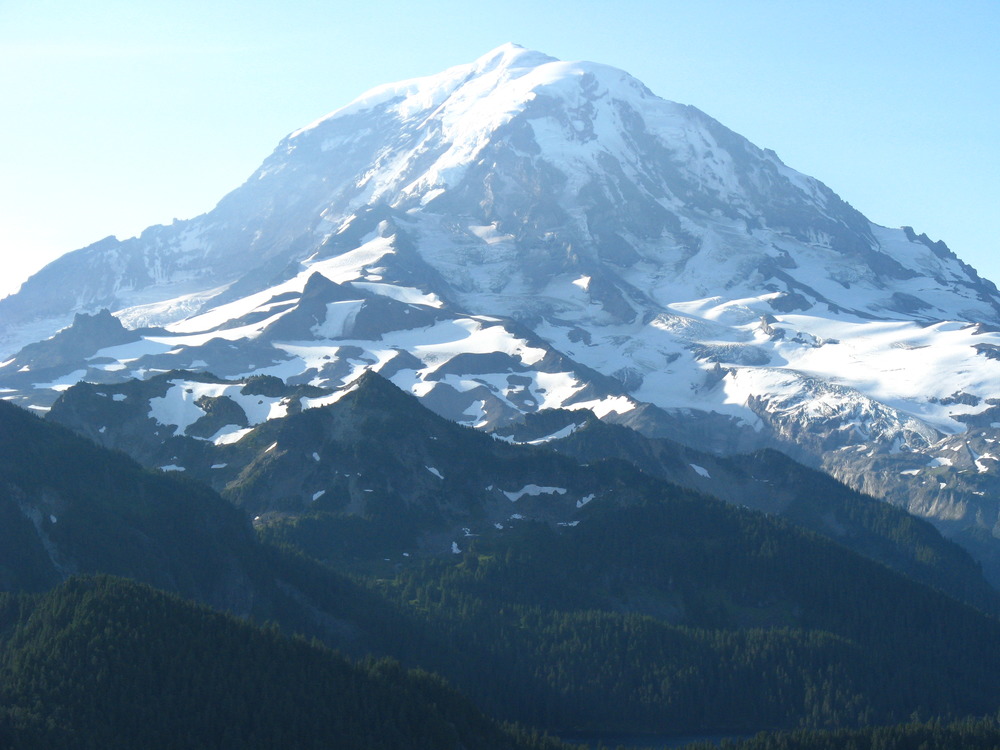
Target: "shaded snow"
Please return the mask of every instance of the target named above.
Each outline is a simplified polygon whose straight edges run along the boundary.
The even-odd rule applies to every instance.
[[[696,473],[705,478],[711,478],[709,472],[704,468],[698,465],[694,464],[690,464],[690,466]]]
[[[47,389],[59,392],[67,390],[84,378],[86,374],[86,370],[75,370],[67,375],[47,383],[37,383],[32,386],[36,389]]]
[[[564,488],[539,486],[534,484],[527,484],[519,490],[511,492],[507,491],[501,491],[511,502],[515,502],[526,495],[531,496],[536,496],[544,494],[564,494],[568,491]]]

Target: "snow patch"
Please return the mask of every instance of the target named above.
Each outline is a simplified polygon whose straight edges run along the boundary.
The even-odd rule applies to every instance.
[[[305,398],[301,399],[302,410],[327,406],[337,402],[345,396],[357,390],[358,386],[356,383],[344,388],[339,389],[328,395],[314,398]]]
[[[525,442],[527,444],[534,445],[538,445],[564,438],[572,434],[582,426],[576,423],[572,423],[551,434],[537,439]],[[514,442],[512,439],[510,442]]]
[[[223,427],[211,440],[215,445],[227,445],[236,443],[253,430],[253,427],[241,428],[235,428],[235,426]]]
[[[46,389],[60,392],[65,391],[82,380],[86,374],[86,370],[75,370],[69,374],[48,383],[37,383],[32,386],[36,389]]]
[[[556,487],[539,486],[534,484],[529,484],[516,491],[510,492],[506,491],[502,491],[504,495],[508,497],[511,502],[515,502],[525,495],[532,496],[536,496],[544,494],[564,494],[568,491],[564,488]]]
[[[328,303],[326,307],[326,316],[323,322],[311,328],[311,333],[319,339],[337,339],[345,336],[352,325],[354,320],[364,303],[363,299],[353,301],[341,301]]]
[[[377,282],[367,282],[355,281],[352,286],[408,304],[439,308],[443,308],[443,303],[439,297],[432,293],[426,293],[416,288]]]
[[[711,478],[710,473],[704,468],[698,465],[694,464],[689,464],[692,469],[699,475],[705,478]]]

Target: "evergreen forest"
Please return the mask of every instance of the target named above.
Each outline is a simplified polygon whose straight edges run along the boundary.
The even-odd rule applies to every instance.
[[[383,466],[386,485],[353,510],[345,495],[301,512],[268,512],[253,522],[235,498],[263,498],[261,484],[281,485],[280,461],[253,464],[228,500],[200,482],[142,468],[132,460],[0,401],[0,735],[2,748],[174,747],[557,748],[557,737],[744,737],[724,745],[735,749],[1000,747],[1000,629],[992,596],[971,573],[945,574],[956,553],[905,514],[869,511],[860,497],[836,506],[859,520],[860,536],[845,544],[792,517],[737,506],[671,483],[624,460],[581,462],[540,449],[522,449],[417,413],[406,427],[385,419],[380,391],[368,391],[350,405],[352,426],[382,448],[357,440],[354,456]],[[478,513],[471,488],[506,470],[524,480],[544,472],[595,492],[570,523],[557,522],[542,512],[455,537],[446,524]],[[406,481],[405,448],[393,453],[395,442],[409,442],[414,466],[427,466],[421,445],[445,444],[447,453],[434,459],[453,480],[421,485],[419,503],[392,490]],[[801,472],[785,491],[813,496],[795,512],[815,517],[831,484]],[[292,424],[305,451],[329,428],[321,414],[302,413]]]

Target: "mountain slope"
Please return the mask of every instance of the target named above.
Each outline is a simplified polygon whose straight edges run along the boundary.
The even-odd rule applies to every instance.
[[[11,524],[3,526],[3,577],[8,588],[36,590],[74,573],[103,572],[134,577],[234,611],[249,613],[258,561],[251,529],[240,515],[203,486],[146,472],[124,456],[104,451],[58,426],[46,423],[6,403],[0,405],[0,505]]]
[[[860,495],[774,451],[726,459],[600,421],[584,411],[540,412],[504,431],[500,440],[442,419],[377,374],[366,371],[349,387],[331,392],[289,387],[274,377],[235,382],[188,372],[175,372],[113,386],[78,384],[61,395],[48,418],[145,463],[205,482],[252,515],[331,513],[346,514],[343,533],[330,518],[320,523],[339,543],[309,550],[318,557],[380,559],[404,549],[445,552],[454,544],[461,549],[487,529],[510,524],[512,517],[543,519],[560,524],[575,523],[586,503],[609,494],[605,483],[589,465],[607,458],[619,458],[669,482],[745,506],[780,515],[989,612],[1000,612],[1000,599],[969,556],[927,524],[900,510]],[[159,410],[173,390],[189,392],[186,411],[169,414]],[[280,408],[288,413],[250,427],[245,411],[268,414]],[[572,461],[553,454],[549,449],[572,456]]]
[[[1000,292],[944,245],[912,230],[877,227],[819,181],[797,172],[695,108],[660,99],[625,72],[590,62],[564,62],[507,44],[475,61],[429,77],[383,86],[285,138],[251,178],[207,214],[124,241],[106,240],[56,260],[0,306],[9,357],[0,369],[4,397],[43,410],[80,378],[107,383],[183,367],[228,376],[275,375],[292,384],[335,389],[373,368],[451,420],[490,429],[545,408],[591,409],[601,417],[714,451],[778,448],[853,485],[936,520],[944,531],[977,551],[1000,581],[1000,563],[989,542],[1000,518],[989,498],[998,490],[996,382],[1000,382]],[[87,318],[108,308],[131,332],[99,326],[106,338],[82,336]],[[17,348],[73,321],[81,331],[41,348]]]
[[[0,743],[10,748],[204,748],[239,747],[438,748],[445,747],[518,748],[556,748],[557,742],[527,738],[500,728],[439,680],[429,675],[408,672],[388,661],[357,666],[317,644],[293,640],[125,580],[99,577],[73,579],[44,595],[35,597],[0,595],[3,628],[0,632]]]
[[[250,456],[237,488],[241,502],[287,497],[282,479],[316,479],[298,470],[305,461],[344,483],[316,498],[297,496],[306,511],[266,513],[256,522],[265,541],[251,546],[256,558],[234,554],[254,588],[253,614],[278,620],[289,630],[315,634],[354,653],[386,654],[441,673],[493,715],[559,729],[686,731],[739,730],[897,720],[921,707],[940,714],[983,712],[1000,701],[993,645],[1000,634],[997,620],[790,524],[670,485],[618,461],[584,465],[541,448],[510,444],[435,416],[374,374],[333,404],[263,423],[230,446]],[[174,568],[227,552],[224,534],[215,549],[198,524],[222,502],[205,488],[188,493],[203,513],[188,512],[170,493],[196,486],[168,471],[154,478],[166,491],[157,504],[149,491],[116,495],[112,513],[100,513],[103,498],[87,478],[103,474],[108,487],[128,488],[146,476],[124,457],[91,447],[56,426],[19,412],[33,429],[11,430],[22,442],[19,469],[5,470],[37,505],[54,496],[90,505],[104,548],[126,547],[131,527],[143,529],[153,550],[176,538]],[[64,446],[91,467],[83,473],[45,458]],[[251,384],[257,398],[281,398],[277,383],[258,379]],[[175,374],[123,386],[155,391],[179,377]],[[69,509],[56,519],[70,539],[81,537]],[[168,536],[154,520],[168,512],[176,518]],[[350,580],[309,560],[306,554],[353,574]],[[113,471],[116,461],[140,477],[129,483]]]
[[[983,578],[981,568],[960,545],[944,540],[930,524],[897,507],[852,490],[821,472],[807,468],[775,450],[765,450],[722,457],[687,447],[666,438],[650,438],[620,425],[609,424],[582,412],[556,411],[526,415],[523,423],[510,425],[499,432],[517,442],[537,443],[586,463],[609,458],[621,459],[674,484],[781,517],[831,539],[859,553],[948,592],[962,600],[996,614],[999,601],[996,590]]]
[[[49,589],[73,575],[102,574],[128,577],[240,616],[279,623],[285,630],[318,637],[350,654],[386,653],[395,636],[391,632],[405,629],[405,618],[346,578],[309,561],[260,543],[246,516],[202,484],[175,474],[146,471],[121,453],[103,449],[57,425],[50,424],[9,404],[0,403],[0,540],[0,590],[37,592]]]
[[[407,566],[393,578],[380,577],[375,583],[456,643],[475,643],[478,649],[461,653],[448,670],[458,685],[503,713],[517,709],[529,721],[583,728],[601,725],[621,731],[681,732],[754,731],[765,726],[787,725],[791,713],[808,714],[807,724],[838,726],[905,719],[907,705],[923,705],[932,714],[986,710],[993,704],[990,670],[972,641],[989,650],[997,635],[996,622],[833,545],[775,522],[685,493],[648,491],[625,508],[593,503],[577,527],[560,534],[535,525],[522,526],[517,534],[483,538],[462,556],[431,561],[422,568]],[[952,674],[973,681],[945,688]],[[498,695],[491,688],[499,682],[509,687]],[[615,644],[606,660],[603,644]],[[874,608],[857,607],[859,596]],[[947,642],[949,655],[936,652]]]
[[[880,232],[819,182],[799,174],[697,110],[660,99],[624,72],[593,63],[566,63],[508,44],[471,63],[431,77],[380,87],[287,138],[242,188],[224,199],[215,212],[180,226],[150,229],[150,238],[110,249],[100,243],[80,254],[92,260],[122,258],[123,270],[102,274],[75,269],[75,283],[87,285],[99,277],[114,292],[83,294],[90,304],[106,305],[117,295],[177,282],[189,265],[218,286],[232,279],[248,248],[256,264],[302,260],[321,246],[339,256],[381,221],[428,219],[441,229],[441,216],[448,216],[493,229],[493,242],[476,241],[473,224],[463,230],[468,252],[448,258],[461,248],[424,248],[388,260],[392,267],[410,261],[412,273],[435,271],[458,293],[492,291],[481,269],[457,269],[453,263],[490,247],[498,273],[512,272],[493,293],[503,293],[512,313],[527,302],[511,295],[519,287],[543,289],[557,272],[596,270],[606,277],[623,305],[617,318],[630,319],[627,281],[615,268],[643,270],[643,259],[726,288],[726,275],[771,260],[756,282],[779,282],[805,260],[817,260],[833,287],[809,290],[796,285],[779,291],[869,315],[857,303],[878,304],[862,296],[884,288],[886,310],[906,314],[901,285],[919,279],[918,292],[927,297],[926,280],[932,276],[938,299],[924,300],[924,310],[967,308],[974,318],[997,320],[996,290],[941,246],[911,234]],[[727,259],[731,261],[706,277],[690,267]],[[752,233],[761,230],[784,247],[774,248]],[[351,214],[368,209],[378,214],[359,223]],[[529,252],[528,240],[547,242]],[[42,282],[27,285],[25,292],[43,288]],[[52,298],[58,284],[46,279]],[[260,290],[271,284],[258,274]],[[158,271],[139,271],[155,262]],[[601,312],[615,315],[610,302]],[[639,289],[655,298],[655,289]]]

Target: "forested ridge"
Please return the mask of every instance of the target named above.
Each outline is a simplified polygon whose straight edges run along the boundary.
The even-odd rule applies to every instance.
[[[457,645],[453,660],[436,667],[484,705],[506,717],[559,728],[610,728],[681,734],[712,731],[752,731],[771,726],[838,726],[901,721],[918,709],[926,715],[961,715],[987,712],[999,705],[1000,623],[832,544],[763,517],[681,494],[614,510],[598,508],[571,533],[560,534],[541,524],[527,524],[503,538],[477,540],[460,559],[446,558],[419,563],[386,577],[370,576],[370,584]],[[485,685],[476,676],[486,670],[495,678]]]
[[[945,539],[928,521],[915,517],[899,507],[855,491],[822,472],[807,467],[774,450],[766,449],[730,457],[708,456],[663,438],[650,438],[621,425],[604,423],[594,417],[565,437],[546,444],[554,450],[588,463],[613,457],[624,460],[650,474],[675,482],[685,478],[696,481],[697,475],[691,470],[691,461],[712,465],[711,480],[704,481],[719,498],[780,516],[827,537],[851,549],[994,614],[1000,614],[1000,595],[983,577],[980,565],[960,545]],[[545,414],[525,416],[528,422],[543,421]]]
[[[994,750],[1000,746],[1000,720],[995,716],[975,717],[953,722],[931,721],[912,721],[898,725],[836,730],[763,733],[753,738],[741,741],[723,740],[720,745],[696,743],[687,746],[686,750],[725,750]]]
[[[100,577],[72,579],[42,596],[0,594],[0,746],[14,748],[400,748],[478,747],[510,750],[554,748],[554,743],[526,732],[499,726],[433,674],[403,670],[398,663],[386,659],[351,663],[317,643],[285,637],[274,627],[261,628],[124,579]]]
[[[916,715],[952,719],[993,713],[1000,705],[1000,623],[989,615],[785,520],[727,504],[650,476],[621,461],[597,461],[586,467],[539,449],[522,450],[468,430],[436,434],[445,481],[429,473],[425,446],[406,459],[420,468],[421,505],[409,506],[377,486],[355,512],[342,497],[300,514],[273,513],[253,527],[245,515],[201,484],[143,470],[132,461],[0,403],[0,521],[0,582],[5,589],[50,593],[8,595],[2,601],[2,730],[20,747],[70,747],[74,732],[109,748],[117,710],[141,716],[159,711],[155,686],[182,694],[184,680],[197,681],[200,703],[174,697],[166,716],[189,715],[186,746],[225,747],[307,742],[335,731],[354,738],[371,726],[317,723],[296,707],[258,733],[248,706],[282,704],[263,684],[285,685],[300,707],[317,706],[305,689],[340,690],[347,673],[381,709],[394,715],[426,710],[419,701],[403,707],[383,683],[429,695],[440,688],[459,716],[488,716],[558,733],[751,734],[763,729],[824,729],[896,724]],[[505,523],[456,536],[441,522],[449,513],[477,514],[474,493],[485,485],[480,456],[491,471],[521,472],[504,487],[521,486],[546,471],[593,500],[572,508],[574,523],[545,519],[543,499],[501,500]],[[199,608],[178,615],[175,599],[116,579],[58,581],[73,573],[121,574],[260,621],[271,619],[286,633],[318,638],[360,662],[337,660],[321,648]],[[370,391],[353,401],[371,435],[352,449],[358,460],[374,461],[400,440],[397,422],[365,412],[381,391]],[[121,719],[137,745],[155,746],[178,726]],[[374,719],[402,735],[443,737],[439,726]],[[887,515],[867,525],[919,545],[921,529],[907,531]],[[458,554],[430,554],[417,545],[429,528],[437,550],[459,539]],[[478,717],[501,742],[537,742]],[[387,470],[386,486],[405,483],[404,461]],[[203,709],[218,691],[234,698],[218,712]],[[311,661],[330,665],[319,677],[298,668]],[[296,423],[322,425],[326,416],[302,413]],[[379,736],[364,747],[408,747]],[[541,508],[538,521],[506,515]],[[438,418],[423,417],[435,431],[448,429]],[[472,701],[463,704],[441,677]],[[263,655],[271,650],[280,658],[281,669]],[[360,429],[342,414],[342,429]],[[166,659],[165,652],[198,657]]]

